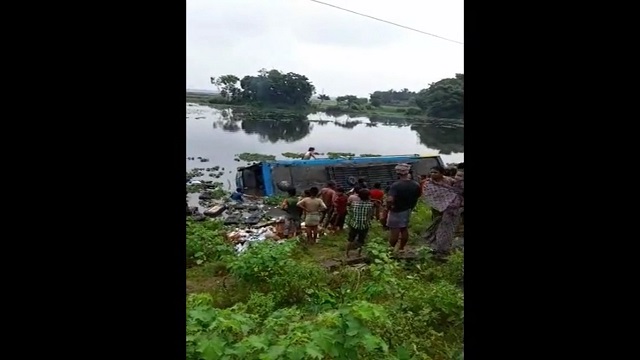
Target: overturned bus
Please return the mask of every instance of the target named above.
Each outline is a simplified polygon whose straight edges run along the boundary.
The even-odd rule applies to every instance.
[[[314,186],[321,188],[330,180],[335,181],[337,185],[347,189],[352,188],[359,178],[364,178],[371,185],[378,182],[384,186],[396,179],[394,168],[397,163],[406,163],[412,165],[411,172],[417,181],[419,175],[428,174],[431,168],[438,165],[446,166],[439,155],[428,156],[412,155],[394,155],[392,156],[370,157],[359,157],[347,159],[280,160],[266,161],[243,167],[238,167],[236,175],[236,186],[245,189],[246,193],[259,196],[271,196],[283,193],[286,187],[294,187],[299,193]]]

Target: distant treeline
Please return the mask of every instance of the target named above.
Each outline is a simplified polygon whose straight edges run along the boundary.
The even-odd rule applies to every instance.
[[[374,108],[384,106],[409,107],[406,112],[410,115],[419,115],[421,112],[428,116],[442,118],[462,119],[464,116],[464,74],[456,74],[455,78],[447,78],[431,84],[427,88],[423,89],[416,93],[405,89],[398,91],[392,89],[387,91],[376,91],[370,94],[369,98],[359,98],[354,95],[346,95],[340,96],[335,99],[339,106],[344,104],[351,109],[356,110],[364,106],[368,105]],[[329,100],[328,96],[320,100]]]
[[[423,114],[431,117],[460,119],[464,117],[464,74],[456,74],[454,78],[447,78],[431,84],[427,87],[417,92],[410,91],[406,88],[399,91],[394,90],[376,91],[370,94],[369,98],[359,98],[354,95],[343,95],[335,98],[337,105],[328,106],[334,110],[347,109],[354,111],[363,111],[370,110],[384,106],[405,107],[407,115],[419,115]],[[211,77],[211,83],[216,86],[220,93],[220,98],[209,101],[233,104],[271,105],[279,106],[306,107],[310,105],[310,100],[315,93],[315,87],[306,76],[292,72],[284,73],[274,69],[270,70],[260,69],[257,76],[246,75],[241,79],[235,75],[224,75],[217,77]],[[332,100],[327,94],[321,94],[316,97],[321,102]]]

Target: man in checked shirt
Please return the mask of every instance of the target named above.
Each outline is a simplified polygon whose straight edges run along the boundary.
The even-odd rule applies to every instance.
[[[374,204],[370,200],[370,192],[366,189],[361,189],[358,193],[359,201],[352,202],[349,206],[347,220],[346,222],[349,227],[348,240],[346,251],[346,257],[349,258],[349,251],[357,248],[359,257],[361,254],[362,246],[363,246],[371,224],[371,220],[374,212]]]

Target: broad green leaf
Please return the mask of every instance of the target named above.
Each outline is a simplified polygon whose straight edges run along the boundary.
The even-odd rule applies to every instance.
[[[365,347],[368,351],[372,351],[379,347],[381,343],[380,339],[370,334],[366,334],[368,335],[365,335],[362,342]]]
[[[188,312],[188,316],[196,320],[198,320],[207,323],[213,320],[214,316],[214,312],[211,310],[195,309]]]
[[[260,337],[255,335],[250,335],[246,340],[252,347],[260,349],[267,349],[268,347],[264,342],[264,337]]]
[[[396,349],[396,355],[398,359],[399,360],[409,360],[411,359],[411,355],[409,351],[405,347],[401,346],[398,346]]]
[[[287,358],[291,360],[303,360],[305,356],[305,346],[292,346],[287,349]]]
[[[198,346],[198,350],[201,354],[201,357],[205,360],[218,360],[223,355],[226,342],[222,339],[216,335],[215,335],[207,339],[203,339],[199,342]]]
[[[323,359],[323,355],[320,348],[314,344],[313,343],[309,343],[306,347],[306,353],[313,358],[318,359]]]
[[[260,360],[276,360],[281,357],[284,353],[286,349],[284,346],[280,345],[275,345],[270,347],[266,353],[260,356]]]

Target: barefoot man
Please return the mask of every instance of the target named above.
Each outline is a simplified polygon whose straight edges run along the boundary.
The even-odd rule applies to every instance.
[[[411,166],[408,164],[398,164],[395,168],[396,175],[398,180],[391,185],[386,202],[387,204],[388,214],[386,226],[390,229],[390,237],[389,244],[394,249],[400,239],[399,251],[404,251],[409,236],[408,229],[411,214],[421,194],[420,184],[410,178],[410,172]]]
[[[315,148],[313,147],[309,147],[308,151],[302,156],[302,160],[305,160],[316,159],[315,154]]]
[[[335,181],[330,180],[325,187],[320,190],[320,196],[328,209],[322,214],[321,222],[320,223],[323,228],[326,228],[329,224],[329,222],[333,214],[333,203],[336,196],[336,191],[335,193],[336,185]]]

